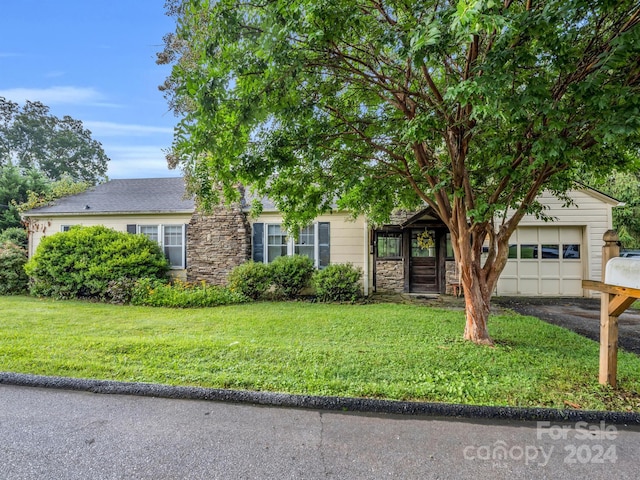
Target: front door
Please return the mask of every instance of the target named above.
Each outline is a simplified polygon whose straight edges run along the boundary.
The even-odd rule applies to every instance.
[[[437,252],[436,231],[427,229],[411,229],[409,277],[410,282],[409,287],[411,293],[439,293],[437,259]]]

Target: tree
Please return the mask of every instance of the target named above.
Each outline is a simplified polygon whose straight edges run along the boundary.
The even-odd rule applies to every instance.
[[[48,107],[39,102],[27,101],[22,108],[16,103],[0,97],[0,166],[15,165],[23,172],[36,169],[40,171],[52,180],[58,180],[66,175],[75,180],[95,184],[106,179],[107,164],[109,160],[100,143],[91,137],[91,132],[83,127],[82,122],[67,116],[60,119],[50,114]]]
[[[10,228],[21,227],[20,212],[18,211],[17,204],[27,201],[30,192],[44,192],[49,188],[50,180],[44,176],[41,172],[32,169],[22,174],[18,168],[12,165],[0,166],[0,232]]]
[[[623,247],[627,249],[636,249],[640,248],[640,171],[636,170],[632,172],[622,172],[614,171],[605,177],[600,179],[591,179],[591,183],[594,187],[611,196],[621,201],[624,205],[613,209],[613,224],[619,235]]]
[[[168,161],[183,168],[190,185],[205,207],[218,201],[218,183],[227,199],[233,199],[235,182],[241,182],[272,198],[290,226],[303,225],[337,201],[338,205],[382,223],[394,207],[414,208],[429,204],[450,230],[455,258],[459,263],[466,304],[465,338],[481,344],[493,344],[487,328],[491,293],[507,261],[509,238],[525,214],[545,215],[536,198],[543,188],[561,197],[585,169],[597,176],[625,165],[624,148],[637,143],[640,124],[640,13],[637,1],[626,0],[268,0],[257,2],[238,0],[169,0],[167,11],[178,19],[176,33],[168,36],[158,62],[173,63],[172,73],[163,86],[171,106],[181,115]],[[481,260],[483,245],[489,245],[485,262]]]

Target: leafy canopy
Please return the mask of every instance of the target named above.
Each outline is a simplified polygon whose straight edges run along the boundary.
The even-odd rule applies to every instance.
[[[525,212],[543,213],[534,198],[545,187],[561,195],[585,169],[598,175],[624,164],[624,150],[637,141],[640,124],[639,78],[640,38],[638,3],[626,0],[457,1],[299,0],[252,2],[239,0],[169,1],[169,12],[178,18],[176,35],[169,35],[159,61],[175,65],[163,88],[170,102],[182,118],[176,130],[170,162],[181,165],[205,206],[217,201],[216,184],[221,183],[231,198],[237,181],[250,184],[271,197],[292,222],[304,224],[338,200],[340,206],[383,222],[395,206],[414,207],[426,201],[456,234],[468,227],[484,239],[494,218],[502,216],[505,233],[510,233]],[[508,208],[517,213],[511,223],[505,214]]]
[[[37,169],[51,180],[59,180],[66,176],[74,180],[95,184],[106,179],[107,164],[109,160],[100,143],[91,137],[91,132],[84,128],[81,121],[65,116],[61,119],[50,114],[48,107],[41,103],[28,101],[22,106],[0,96],[0,166],[17,166],[22,173]]]

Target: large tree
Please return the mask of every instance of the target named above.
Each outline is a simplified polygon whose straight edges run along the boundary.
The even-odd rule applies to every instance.
[[[172,72],[163,87],[172,106],[182,117],[176,130],[169,163],[181,166],[204,206],[216,201],[219,184],[228,199],[233,197],[234,187],[240,181],[271,197],[284,213],[288,226],[303,225],[337,201],[339,207],[365,214],[376,223],[384,222],[393,208],[429,204],[450,230],[455,258],[459,262],[466,303],[465,338],[480,343],[492,344],[487,327],[491,294],[508,259],[508,240],[525,214],[545,215],[536,198],[544,188],[561,197],[585,169],[597,175],[625,165],[624,149],[638,140],[640,124],[640,13],[637,1],[619,0],[169,0],[167,10],[177,18],[177,32],[168,36],[158,61],[173,64]],[[488,245],[488,254],[482,262],[483,245]]]
[[[51,115],[48,107],[41,103],[28,101],[22,106],[0,96],[0,166],[12,165],[17,167],[23,172],[36,169],[40,171],[52,180],[59,180],[66,176],[78,181],[94,184],[106,179],[107,164],[109,160],[99,142],[91,137],[91,132],[83,127],[82,122],[69,116],[61,118]]]

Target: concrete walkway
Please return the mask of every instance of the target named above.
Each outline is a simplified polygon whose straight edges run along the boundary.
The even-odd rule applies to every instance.
[[[574,479],[637,479],[637,460],[640,453],[640,428],[621,425],[544,422],[445,419],[436,417],[352,413],[259,406],[224,402],[113,395],[9,385],[0,385],[0,479],[32,479],[431,479]]]

